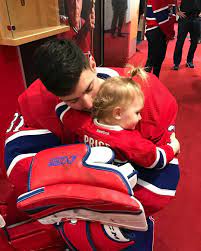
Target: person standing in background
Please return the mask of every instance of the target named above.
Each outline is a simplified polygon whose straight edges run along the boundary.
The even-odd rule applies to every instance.
[[[146,23],[146,35],[148,42],[148,56],[147,61],[145,65],[145,69],[147,72],[151,72],[153,68],[153,73],[158,77],[159,77],[162,64],[165,58],[167,47],[168,41],[174,38],[174,25],[176,18],[174,11],[175,7],[174,0],[147,0]],[[170,5],[172,10],[174,10],[170,12]]]
[[[58,38],[65,39],[71,39],[81,48],[84,53],[88,53],[90,50],[93,55],[93,51],[91,51],[92,47],[91,45],[92,41],[91,32],[95,27],[95,7],[91,0],[86,1],[80,0],[66,0],[63,2],[59,1],[61,13],[60,14],[60,19],[61,23],[65,23],[65,24],[70,26],[70,30],[66,32],[57,35]],[[83,6],[83,4],[87,4],[89,8],[86,16],[85,19],[81,17],[82,10]]]
[[[113,16],[111,27],[111,31],[112,37],[115,37],[116,27],[117,29],[117,22],[118,24],[118,30],[117,34],[119,37],[123,37],[125,36],[121,33],[124,20],[127,8],[127,0],[112,0]]]
[[[140,0],[139,5],[139,10],[138,23],[139,24],[141,16],[142,15],[144,14],[145,10],[145,0]]]
[[[174,63],[173,70],[178,70],[182,57],[182,51],[185,39],[189,31],[191,40],[190,41],[191,44],[188,52],[186,64],[186,67],[190,68],[194,68],[193,60],[195,51],[196,51],[197,46],[200,35],[200,21],[199,17],[201,10],[201,0],[181,0],[180,6],[177,0],[175,0],[176,4],[177,15],[179,16],[178,25],[178,33],[177,40],[174,53]]]
[[[199,20],[200,28],[200,32],[198,42],[199,45],[201,42],[201,16],[199,14]]]

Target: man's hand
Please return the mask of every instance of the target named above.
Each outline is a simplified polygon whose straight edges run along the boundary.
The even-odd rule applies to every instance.
[[[185,12],[183,12],[179,10],[175,13],[181,18],[186,18],[186,16]]]
[[[94,29],[95,27],[95,11],[94,7],[93,7],[90,14],[89,15],[89,23],[90,29]]]

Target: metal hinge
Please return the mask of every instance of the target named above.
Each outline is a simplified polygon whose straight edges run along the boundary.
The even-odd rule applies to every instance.
[[[21,5],[24,6],[25,6],[25,0],[21,0]]]
[[[15,31],[16,29],[15,25],[8,25],[7,28],[9,31]]]

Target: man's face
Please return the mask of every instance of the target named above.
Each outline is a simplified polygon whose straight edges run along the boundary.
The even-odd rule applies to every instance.
[[[93,105],[93,101],[99,89],[102,82],[103,82],[101,79],[97,78],[95,70],[94,70],[90,68],[85,70],[84,70],[81,75],[78,83],[75,90],[72,94],[60,97],[60,99],[66,103],[67,105],[76,110],[90,111]]]

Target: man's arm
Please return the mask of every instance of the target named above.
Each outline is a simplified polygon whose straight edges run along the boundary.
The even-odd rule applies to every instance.
[[[5,151],[5,162],[7,175],[11,183],[15,185],[17,194],[19,194],[26,191],[27,182],[26,181],[31,161],[37,152],[55,146],[60,145],[63,139],[63,133],[62,126],[55,113],[54,109],[57,99],[45,89],[39,80],[36,80],[18,99],[18,110],[15,114],[6,132]]]
[[[60,145],[61,143],[60,139],[47,129],[37,129],[25,126],[23,122],[23,118],[19,113],[15,113],[14,119],[12,121],[7,131],[6,137],[4,155],[5,153],[5,161],[6,171],[8,178],[11,183],[15,185],[16,192],[18,195],[26,191],[27,191],[27,176],[29,175],[29,171],[32,160],[36,153],[42,150],[56,146]]]
[[[146,216],[150,216],[156,213],[167,206],[171,201],[171,200],[175,198],[177,188],[180,176],[178,161],[176,158],[163,169],[158,170],[156,169],[149,170],[149,169],[136,168],[138,172],[138,179],[137,184],[134,188],[134,195],[142,204],[145,210]]]

